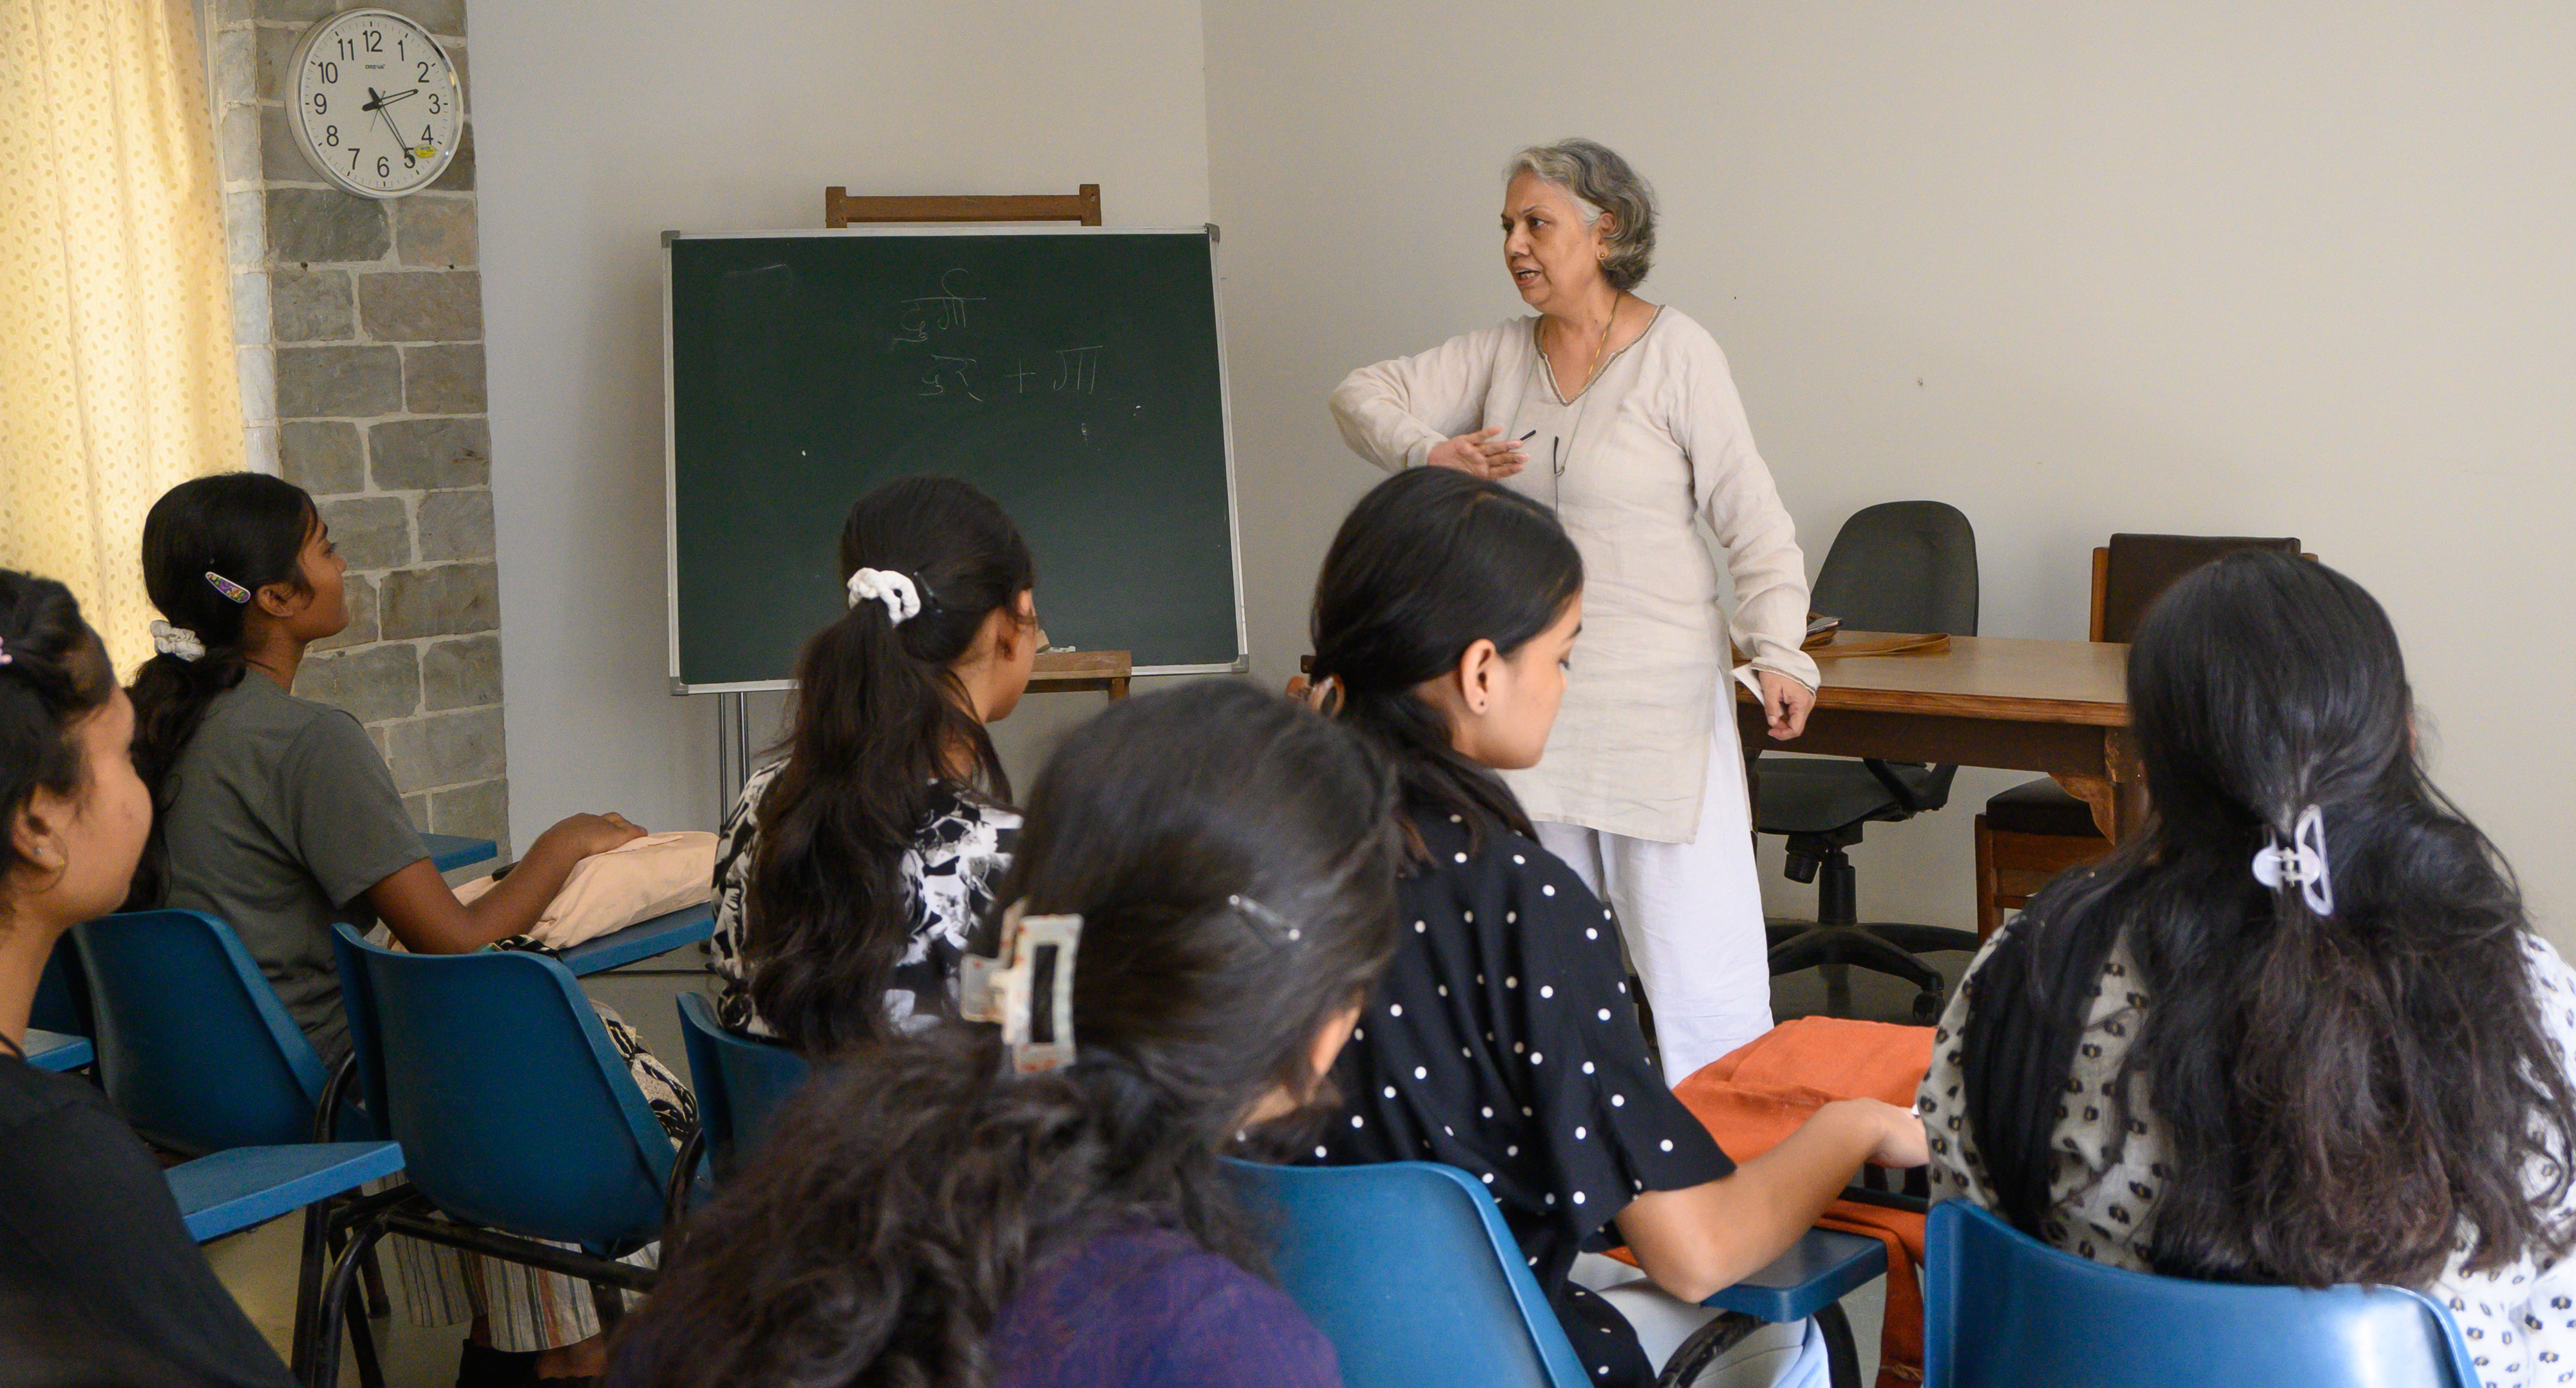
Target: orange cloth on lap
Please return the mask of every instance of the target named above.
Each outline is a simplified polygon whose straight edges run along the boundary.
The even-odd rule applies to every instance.
[[[1841,1098],[1868,1097],[1910,1108],[1931,1060],[1932,1028],[1813,1017],[1790,1021],[1700,1069],[1673,1090],[1733,1160],[1744,1162],[1780,1144],[1825,1103]],[[1888,1247],[1889,1259],[1878,1388],[1904,1388],[1922,1382],[1923,1301],[1920,1282],[1925,1216],[1851,1201],[1835,1201],[1816,1222],[1818,1227],[1882,1238]]]

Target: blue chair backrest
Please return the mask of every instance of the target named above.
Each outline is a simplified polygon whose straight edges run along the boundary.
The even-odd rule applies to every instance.
[[[810,1068],[806,1059],[783,1045],[736,1036],[721,1027],[708,1000],[699,993],[682,993],[677,1000],[692,1082],[714,1175],[722,1182],[756,1151],[774,1110],[805,1078]]]
[[[58,939],[42,973],[31,1007],[30,1025],[40,1029],[81,1037],[90,1037],[93,1026],[86,985],[77,956],[77,946],[68,931]]]
[[[575,1243],[594,1253],[616,1256],[658,1236],[674,1149],[570,971],[534,952],[487,951],[461,955],[421,955],[378,949],[341,924],[335,944],[362,1082],[388,1136],[402,1143],[408,1177],[440,1209],[463,1220],[527,1237]]]
[[[1282,1167],[1230,1161],[1253,1209],[1276,1217],[1275,1268],[1282,1286],[1334,1346],[1347,1388],[1574,1388],[1588,1378],[1489,1193],[1462,1171],[1437,1163],[1409,1162],[1337,1167]]]
[[[1927,1227],[1925,1379],[1926,1388],[1999,1388],[2062,1383],[2093,1388],[2344,1388],[2479,1388],[2480,1381],[2458,1327],[2437,1303],[2409,1289],[2350,1286],[2319,1290],[2170,1279],[2096,1264],[2033,1240],[1983,1208],[1955,1200],[1933,1206]]]
[[[160,910],[108,916],[75,926],[71,933],[90,996],[99,1072],[106,1093],[129,1123],[152,1143],[200,1155],[242,1146],[311,1142],[315,1107],[327,1078],[322,1062],[228,924],[194,911]]]

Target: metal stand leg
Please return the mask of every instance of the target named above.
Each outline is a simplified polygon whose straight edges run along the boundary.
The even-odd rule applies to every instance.
[[[1820,1308],[1814,1318],[1825,1340],[1828,1355],[1829,1381],[1833,1388],[1861,1388],[1861,1383],[1857,1351],[1850,1325],[1839,1302],[1832,1302]]]

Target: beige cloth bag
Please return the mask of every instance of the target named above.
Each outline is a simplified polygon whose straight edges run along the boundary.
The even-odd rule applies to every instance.
[[[581,860],[573,869],[564,886],[526,934],[537,943],[560,950],[711,898],[718,835],[706,831],[686,831],[646,835],[616,849]],[[455,888],[457,899],[469,904],[493,888],[495,879],[487,875]]]

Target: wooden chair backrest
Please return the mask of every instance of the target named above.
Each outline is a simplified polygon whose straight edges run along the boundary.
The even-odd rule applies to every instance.
[[[2296,537],[2268,538],[2240,537],[2205,537],[2119,534],[2113,537],[2114,544],[2093,549],[2089,639],[2096,642],[2127,642],[2141,617],[2168,585],[2192,569],[2232,551],[2252,548],[2294,554],[2314,562],[2317,555],[2303,552]],[[2129,568],[2115,575],[2113,564],[2115,548],[2128,560]]]

